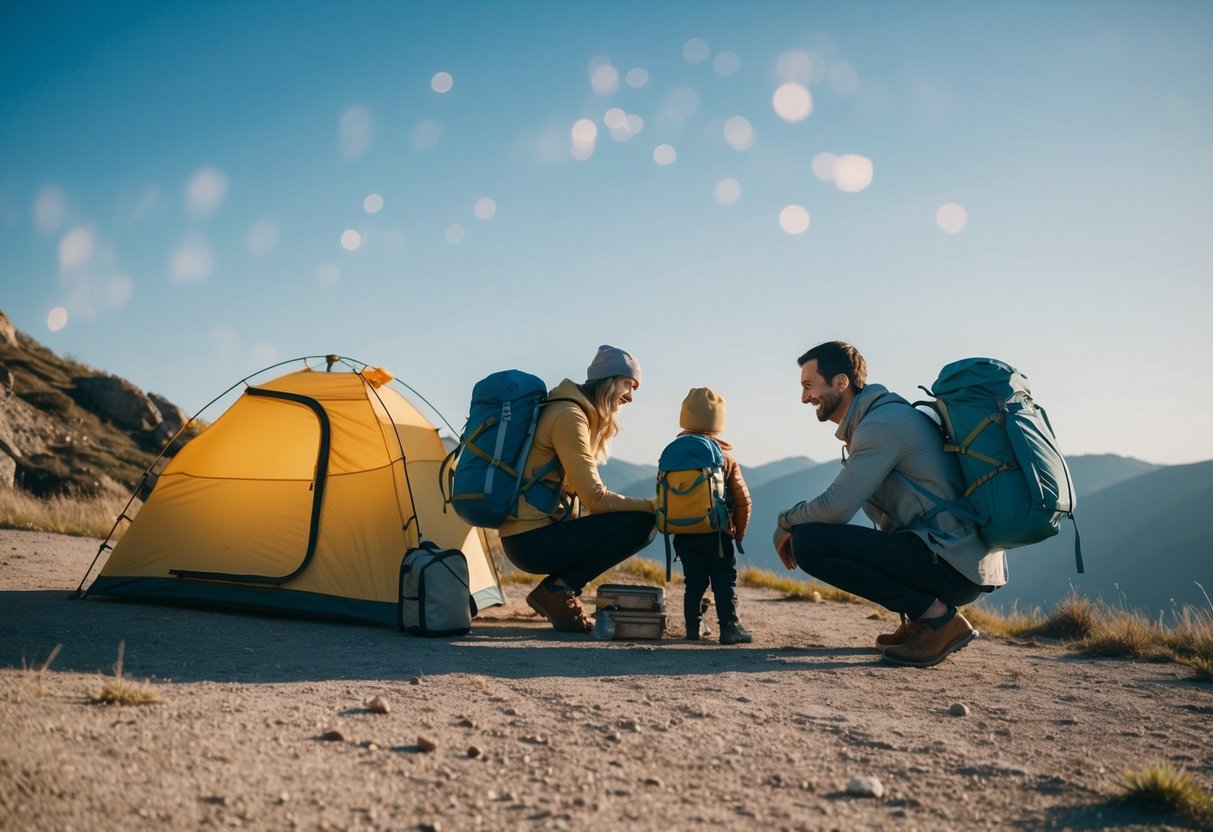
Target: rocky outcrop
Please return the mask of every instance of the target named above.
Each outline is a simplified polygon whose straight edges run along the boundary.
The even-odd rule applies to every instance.
[[[77,402],[100,418],[126,430],[137,431],[153,431],[164,419],[154,402],[137,387],[124,379],[114,376],[93,376],[73,379],[78,394]]]
[[[59,357],[20,329],[0,310],[0,488],[15,487],[37,496],[115,494],[127,497],[170,438],[188,422],[188,415],[163,397],[144,394],[136,385],[71,359]],[[170,456],[196,432],[187,425],[180,439],[165,453]]]
[[[55,421],[49,416],[15,395],[9,395],[0,409],[0,486],[13,487],[22,462],[31,456],[48,453],[47,437],[53,436],[57,428]]]
[[[14,485],[17,466],[16,460],[3,445],[0,445],[0,487],[11,487]]]
[[[189,415],[183,410],[162,396],[155,393],[149,393],[148,397],[161,415],[162,420],[156,428],[153,436],[156,443],[162,445],[167,442],[179,432],[189,421]]]
[[[12,321],[7,315],[0,311],[0,345],[15,347],[19,346],[18,335],[18,331]]]

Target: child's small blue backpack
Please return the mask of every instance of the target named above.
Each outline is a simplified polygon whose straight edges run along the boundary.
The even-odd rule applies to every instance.
[[[666,562],[666,579],[670,578],[672,563],[670,536],[677,534],[702,534],[727,530],[729,526],[729,510],[727,506],[723,455],[718,444],[707,435],[687,434],[678,437],[667,445],[659,459],[656,487],[657,496],[656,519],[657,530],[665,536]]]
[[[517,515],[519,496],[525,494],[529,504],[543,511],[554,512],[560,507],[560,484],[540,481],[554,471],[562,474],[556,458],[524,482],[523,469],[532,444],[541,407],[548,391],[542,378],[517,370],[506,370],[489,375],[474,385],[469,415],[458,446],[443,461],[439,475],[445,498],[461,518],[473,526],[498,529],[509,517]]]

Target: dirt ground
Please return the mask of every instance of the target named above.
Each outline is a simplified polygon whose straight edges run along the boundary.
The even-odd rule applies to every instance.
[[[1183,767],[1208,788],[1213,785],[1213,687],[1191,681],[1181,665],[1081,658],[1056,645],[983,637],[936,668],[921,670],[882,665],[871,640],[891,625],[860,604],[786,602],[772,592],[742,590],[744,623],[757,634],[752,646],[684,642],[678,614],[661,641],[609,642],[554,632],[521,602],[526,588],[508,588],[509,604],[484,611],[468,637],[429,641],[381,628],[102,600],[67,601],[97,551],[98,541],[38,533],[0,532],[0,830],[179,829],[233,827],[260,829],[841,829],[1192,829],[1180,817],[1137,810],[1119,801],[1121,773],[1164,761]],[[163,702],[136,708],[88,703],[112,671],[122,642],[125,677],[147,682]],[[879,780],[879,797],[853,793],[863,778]],[[63,649],[45,673],[35,672],[58,643]],[[680,610],[679,587],[670,588],[666,608]],[[374,696],[387,700],[386,715],[365,706]]]

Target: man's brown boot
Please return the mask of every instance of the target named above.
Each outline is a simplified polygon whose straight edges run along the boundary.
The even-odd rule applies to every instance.
[[[877,647],[882,650],[890,646],[902,644],[908,639],[911,631],[916,623],[902,614],[901,623],[897,629],[892,633],[886,633],[880,634],[876,637],[875,642]]]
[[[575,591],[569,588],[548,589],[542,581],[528,594],[526,601],[531,608],[549,621],[556,630],[567,632],[590,632],[594,623],[587,617]]]
[[[909,635],[903,644],[891,646],[884,650],[883,657],[887,660],[898,664],[917,667],[929,667],[940,663],[951,653],[962,648],[979,634],[972,626],[957,610],[948,621],[936,630],[922,620],[915,622]]]

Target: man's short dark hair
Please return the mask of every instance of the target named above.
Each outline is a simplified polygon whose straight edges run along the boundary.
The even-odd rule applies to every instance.
[[[847,375],[851,386],[857,391],[866,386],[867,369],[865,360],[858,350],[848,343],[840,341],[830,341],[813,347],[798,358],[798,365],[802,366],[810,360],[816,360],[819,374],[829,382],[839,374]]]

